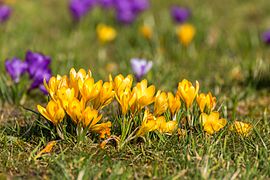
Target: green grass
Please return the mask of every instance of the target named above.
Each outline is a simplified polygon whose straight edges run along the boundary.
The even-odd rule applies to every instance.
[[[5,177],[29,179],[60,179],[81,179],[128,179],[132,178],[141,179],[147,178],[156,179],[219,179],[223,178],[252,179],[265,179],[270,177],[270,160],[269,156],[270,142],[269,137],[270,131],[269,116],[269,61],[270,53],[269,48],[260,41],[260,33],[270,27],[269,20],[270,2],[263,0],[255,1],[251,0],[241,1],[229,0],[224,3],[207,0],[201,1],[190,0],[179,3],[191,7],[193,16],[190,21],[198,30],[194,41],[188,49],[181,47],[175,35],[175,26],[170,19],[168,10],[171,4],[179,4],[177,0],[166,1],[162,0],[153,0],[151,9],[143,14],[132,26],[122,26],[115,22],[112,13],[103,13],[99,8],[93,11],[78,24],[74,24],[71,20],[67,8],[67,2],[63,0],[19,0],[13,5],[14,14],[8,23],[0,27],[0,71],[4,72],[4,59],[16,56],[24,59],[25,51],[29,49],[42,52],[53,57],[52,67],[54,74],[66,74],[71,67],[91,69],[95,78],[106,79],[110,72],[114,75],[121,73],[125,75],[131,72],[129,59],[133,57],[141,57],[153,60],[154,64],[152,71],[147,75],[147,79],[158,88],[164,90],[175,90],[179,81],[186,78],[192,81],[199,80],[203,92],[211,91],[217,97],[219,105],[223,104],[222,112],[230,123],[234,118],[252,123],[255,127],[250,136],[246,138],[224,131],[213,136],[208,136],[202,133],[189,135],[180,139],[176,136],[165,136],[165,142],[155,137],[151,142],[135,141],[124,147],[121,151],[117,151],[112,144],[103,150],[98,147],[98,140],[91,141],[89,137],[85,143],[76,143],[66,140],[60,140],[54,148],[52,153],[35,160],[34,157],[52,138],[46,130],[37,125],[36,116],[22,108],[8,104],[1,104],[0,111],[0,178]],[[95,32],[95,27],[102,22],[113,26],[117,29],[118,35],[116,40],[104,47],[98,43]],[[155,38],[150,43],[139,35],[137,29],[144,22],[150,21],[154,23]],[[41,96],[38,92],[32,92],[28,97],[24,106],[31,109],[35,109],[37,104],[46,102],[46,98]],[[103,48],[107,54],[105,59],[100,59],[98,54]],[[105,67],[112,63],[117,67],[111,70]],[[268,89],[256,89],[257,85]],[[233,75],[233,70],[239,71],[237,75]]]

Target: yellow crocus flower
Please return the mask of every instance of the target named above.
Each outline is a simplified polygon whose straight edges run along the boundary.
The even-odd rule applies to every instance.
[[[142,136],[149,132],[157,130],[157,123],[156,118],[148,111],[150,110],[145,110],[143,119],[142,124],[139,130],[137,131],[136,136]]]
[[[164,133],[174,134],[172,133],[175,132],[177,130],[178,126],[178,124],[176,120],[172,120],[167,122],[166,121],[166,126],[163,130]]]
[[[149,40],[152,39],[153,35],[153,31],[151,27],[147,25],[142,25],[139,29],[140,34],[145,38]]]
[[[73,100],[74,96],[75,98],[75,92],[73,88],[72,89],[65,87],[61,87],[61,88],[57,90],[57,94],[56,99],[59,100],[63,108],[66,110],[70,101]]]
[[[67,77],[68,76],[63,76],[57,75],[56,77],[52,76],[49,80],[47,84],[46,79],[43,80],[44,87],[45,87],[50,96],[53,100],[56,100],[57,92],[60,88],[65,87],[69,87],[69,81]]]
[[[82,123],[84,127],[89,127],[89,129],[93,126],[97,124],[100,120],[102,117],[102,115],[99,115],[97,110],[93,109],[92,109],[89,107],[88,107],[83,111],[82,116],[83,116],[82,119]]]
[[[194,26],[190,24],[183,24],[179,26],[178,25],[176,32],[179,40],[184,46],[188,46],[191,42],[193,39],[195,35],[196,31]]]
[[[48,142],[48,143],[45,148],[40,151],[35,157],[34,159],[37,159],[43,155],[43,154],[47,153],[51,153],[51,152],[53,148],[57,143],[57,141],[52,141]]]
[[[128,77],[124,77],[121,73],[114,78],[113,84],[114,86],[115,96],[117,100],[121,107],[122,114],[125,115],[128,111],[131,106],[135,103],[136,98],[136,94],[133,92],[131,90],[132,85],[133,81],[133,76],[131,75],[126,76]]]
[[[113,41],[116,37],[117,36],[117,32],[116,31],[113,27],[105,25],[106,24],[99,24],[96,29],[96,31],[98,38],[101,43],[105,43]]]
[[[162,133],[166,133],[171,134],[177,130],[178,125],[177,121],[174,121],[174,120],[166,122],[166,120],[164,116],[159,116],[161,117],[157,117],[157,119],[156,119],[159,132]]]
[[[211,111],[210,115],[205,114],[207,113],[202,113],[200,119],[201,122],[204,129],[207,133],[212,135],[213,134],[216,132],[217,132],[225,126],[227,122],[226,119],[223,118],[219,119],[219,112],[214,112],[216,111],[212,112]]]
[[[37,105],[37,108],[41,115],[45,117],[48,120],[52,122],[55,126],[61,122],[65,116],[65,112],[63,108],[57,103],[54,101],[52,100],[47,104],[46,109],[43,107],[39,105]]]
[[[167,97],[168,95],[168,103],[170,112],[172,117],[174,117],[174,116],[179,110],[181,106],[181,104],[180,97],[178,95],[174,96],[171,92],[168,92]]]
[[[93,107],[96,109],[101,109],[109,104],[113,101],[115,93],[114,94],[113,87],[113,83],[111,82],[105,82],[102,87],[96,99],[94,99]]]
[[[121,74],[120,74],[115,77],[113,82],[114,88],[116,95],[118,95],[127,88],[131,88],[132,86],[133,80],[133,76],[131,75],[127,75],[129,76],[125,77]]]
[[[187,109],[189,109],[191,106],[194,100],[198,93],[199,89],[199,84],[197,80],[196,83],[196,87],[193,86],[192,83],[185,79],[180,82],[179,81],[178,88],[177,94],[183,99],[186,104]]]
[[[136,96],[133,92],[132,93],[130,88],[127,88],[124,90],[116,96],[116,98],[121,107],[121,111],[124,116],[128,111],[134,104],[136,100]]]
[[[216,97],[213,97],[210,91],[207,95],[203,93],[199,94],[196,99],[199,106],[201,112],[204,112],[205,108],[207,108],[207,111],[211,111],[215,108],[216,102]]]
[[[243,136],[248,136],[250,132],[252,129],[252,125],[250,124],[239,121],[236,120],[230,127],[229,129],[232,131],[234,131],[239,134]]]
[[[161,115],[161,114],[165,113],[168,108],[168,98],[166,93],[164,92],[158,91],[156,97],[155,96],[154,107],[154,115],[157,116]]]
[[[112,125],[110,121],[109,122],[93,125],[90,129],[90,131],[100,134],[100,138],[104,138],[107,136],[105,135],[110,136],[110,132],[111,128]]]
[[[98,95],[102,87],[102,82],[103,84],[102,80],[99,80],[99,81],[95,83],[93,78],[91,77],[89,77],[85,79],[84,82],[79,81],[79,90],[81,94],[84,101],[87,102],[92,100],[95,99]],[[83,84],[80,84],[81,83]]]
[[[70,87],[73,88],[74,88],[75,92],[75,97],[78,97],[79,93],[79,89],[83,88],[80,86],[82,86],[85,79],[88,78],[92,77],[92,75],[91,70],[88,70],[87,74],[86,71],[83,69],[81,67],[77,73],[76,70],[73,68],[72,67],[69,74],[70,82]]]
[[[152,85],[148,87],[147,86],[147,80],[142,80],[141,82],[137,83],[135,87],[134,87],[132,91],[135,95],[136,93],[136,102],[132,108],[133,112],[134,111],[138,110],[139,111],[143,109],[146,106],[154,102],[155,98],[154,96],[155,94],[155,87],[156,86]]]
[[[85,105],[83,101],[79,101],[77,98],[73,98],[69,103],[66,111],[68,115],[69,115],[73,122],[76,123],[76,124],[81,122],[83,118],[83,113],[85,109]]]

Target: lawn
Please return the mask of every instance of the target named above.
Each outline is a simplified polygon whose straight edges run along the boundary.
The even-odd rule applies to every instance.
[[[135,22],[129,25],[124,25],[116,21],[113,11],[95,8],[78,22],[72,21],[66,0],[18,0],[10,5],[13,9],[11,17],[6,23],[0,25],[0,90],[0,174],[0,179],[143,179],[266,179],[270,177],[270,125],[269,121],[270,99],[269,93],[270,83],[270,48],[261,40],[261,34],[270,27],[270,1],[262,0],[252,1],[228,0],[224,2],[206,0],[202,1],[152,0],[150,8],[141,14]],[[228,124],[221,130],[211,135],[201,129],[191,128],[185,134],[177,133],[170,135],[152,132],[128,142],[119,148],[117,140],[111,141],[102,149],[99,144],[104,141],[95,134],[89,133],[82,141],[71,135],[66,138],[61,139],[53,126],[38,113],[37,104],[45,106],[49,98],[37,89],[30,92],[21,99],[12,94],[12,81],[5,71],[5,60],[15,57],[23,59],[28,50],[42,53],[51,57],[52,75],[67,75],[73,66],[78,72],[79,68],[90,69],[95,80],[108,81],[109,73],[114,77],[119,74],[126,76],[133,73],[130,58],[144,58],[153,62],[153,67],[144,78],[158,90],[176,92],[180,81],[187,79],[195,85],[196,79],[200,85],[200,92],[208,93],[210,91],[217,99],[216,109]],[[193,41],[186,47],[180,43],[175,32],[177,28],[170,15],[170,7],[175,4],[189,8],[192,15],[187,21],[197,29]],[[112,122],[111,135],[117,139],[122,137],[119,122],[125,121],[127,116],[121,116],[116,99],[110,105],[100,111],[103,115],[103,121],[108,120]],[[101,43],[96,34],[96,27],[101,23],[114,27],[117,33],[116,39],[107,43]],[[253,130],[246,137],[230,131],[229,125],[237,120],[250,124]],[[154,34],[151,39],[145,39],[139,31],[142,24],[150,24]],[[53,139],[57,143],[49,153],[45,153],[37,158],[37,154]],[[144,117],[142,113],[134,118],[139,121]],[[190,120],[183,113],[180,121]],[[181,108],[185,106],[182,98]],[[16,98],[16,104],[12,99]]]

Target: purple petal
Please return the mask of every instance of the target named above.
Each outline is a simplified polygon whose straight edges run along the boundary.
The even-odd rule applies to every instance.
[[[270,30],[267,31],[262,34],[262,38],[261,36],[263,42],[267,44],[270,44]]]
[[[133,22],[136,18],[136,16],[132,11],[128,10],[120,11],[120,9],[117,13],[117,20],[122,23],[127,24],[129,24]]]
[[[46,95],[48,94],[48,92],[43,84],[39,85],[39,87],[40,91]]]
[[[140,59],[133,58],[132,60],[131,58],[131,63],[132,69],[135,75],[137,76],[141,76],[142,74],[141,68],[141,64]]]
[[[139,13],[143,11],[144,11],[149,8],[149,1],[147,0],[132,0],[131,3],[131,7],[134,13]]]
[[[69,6],[70,12],[74,19],[75,20],[79,21],[82,17],[86,15],[97,2],[96,0],[71,0],[69,4]]]
[[[20,81],[20,77],[26,72],[28,67],[27,68],[27,63],[24,62],[17,58],[14,58],[10,60],[6,60],[5,64],[5,68],[7,72],[11,77],[15,83],[18,83]]]
[[[189,9],[183,7],[173,6],[171,9],[171,15],[174,21],[178,23],[183,23],[188,20],[189,16],[190,18],[190,13]]]
[[[137,80],[141,80],[142,77],[149,72],[152,67],[153,64],[152,61],[148,61],[144,59],[133,58],[132,60],[131,58],[131,63],[132,69],[137,79]]]
[[[153,64],[152,61],[149,61],[146,65],[145,70],[145,74],[149,72],[151,69]]]
[[[115,0],[115,7],[117,16],[117,20],[122,23],[126,24],[130,24],[131,23],[136,19],[137,15],[133,8],[133,4],[131,0]]]
[[[115,3],[115,0],[99,0],[99,4],[102,8],[106,8],[105,9],[114,7]]]
[[[30,78],[33,78],[38,71],[45,71],[43,70],[48,69],[49,65],[51,62],[51,58],[40,53],[37,53],[29,51],[26,54],[25,60],[28,65],[28,72],[30,76]]]
[[[36,73],[34,77],[33,78],[32,77],[33,81],[30,87],[30,90],[38,87],[43,84],[43,79],[45,78],[47,82],[50,79],[51,75],[51,71],[48,69],[39,69]]]
[[[10,7],[6,5],[0,5],[0,23],[2,23],[8,20],[11,14],[11,12],[12,12]]]

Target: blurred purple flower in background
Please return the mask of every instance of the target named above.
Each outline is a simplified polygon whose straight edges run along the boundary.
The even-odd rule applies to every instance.
[[[70,0],[70,4],[69,5],[70,11],[74,19],[78,21],[90,11],[94,6],[99,5],[104,9],[108,9],[110,8],[114,10],[116,14],[116,19],[120,22],[125,24],[129,24],[133,22],[141,12],[149,8],[149,0]]]
[[[148,73],[152,67],[153,64],[152,61],[148,61],[144,59],[134,58],[133,57],[130,61],[131,63],[132,69],[137,80],[138,81],[140,81],[144,75]]]
[[[190,16],[190,14],[191,14],[189,9],[182,7],[177,6],[173,6],[171,9],[171,15],[173,19],[176,23],[185,23],[183,22],[187,21]]]
[[[144,11],[149,8],[150,5],[148,0],[131,0],[131,4],[133,12],[135,13],[139,13]]]
[[[121,11],[123,10],[119,10],[117,11],[117,15],[116,17],[118,21],[124,24],[130,24],[136,19],[136,15],[131,11],[125,10]]]
[[[90,11],[92,7],[96,5],[96,0],[70,0],[69,8],[72,16],[74,19],[74,20],[78,21]]]
[[[40,53],[29,51],[26,54],[25,61],[23,61],[17,58],[14,58],[10,60],[6,60],[5,64],[5,68],[7,72],[15,83],[19,83],[20,79],[20,78],[23,74],[27,72],[29,75],[30,80],[32,80],[32,82],[29,89],[27,90],[31,91],[32,89],[39,88],[42,92],[46,94],[47,92],[43,85],[43,81],[44,79],[49,80],[51,76],[51,70],[49,66],[51,62],[51,58]]]
[[[35,75],[32,79],[33,81],[31,85],[29,90],[36,89],[34,88],[39,88],[43,93],[47,94],[47,92],[43,84],[44,78],[48,82],[51,76],[51,70],[49,69],[39,69],[41,70],[37,71]]]
[[[49,66],[51,62],[51,58],[40,53],[28,51],[26,54],[25,60],[28,65],[28,69],[27,70],[29,74],[30,77],[33,81],[31,85],[30,90],[43,86],[43,80],[44,78],[48,81],[51,76],[51,71],[49,67]],[[41,88],[40,88],[41,90],[43,89]]]
[[[15,83],[18,83],[20,81],[20,77],[26,72],[28,67],[27,63],[26,63],[15,57],[13,58],[14,59],[6,60],[5,64],[5,68],[7,72]]]
[[[268,30],[264,32],[261,37],[263,42],[269,45],[270,45],[270,30]]]
[[[120,22],[125,24],[129,24],[133,22],[141,12],[145,10],[149,7],[149,3],[148,0],[115,0],[115,8],[117,16],[117,20]]]
[[[114,7],[115,1],[116,0],[99,0],[99,4],[102,8],[106,8],[105,9]]]
[[[28,72],[30,76],[30,78],[32,78],[36,76],[36,74],[39,74],[39,71],[43,71],[44,69],[48,69],[51,62],[51,58],[40,53],[33,52],[29,51],[27,51],[25,58],[25,60],[28,65]]]
[[[9,6],[5,5],[0,5],[0,23],[2,23],[8,20],[11,14],[11,8]]]

